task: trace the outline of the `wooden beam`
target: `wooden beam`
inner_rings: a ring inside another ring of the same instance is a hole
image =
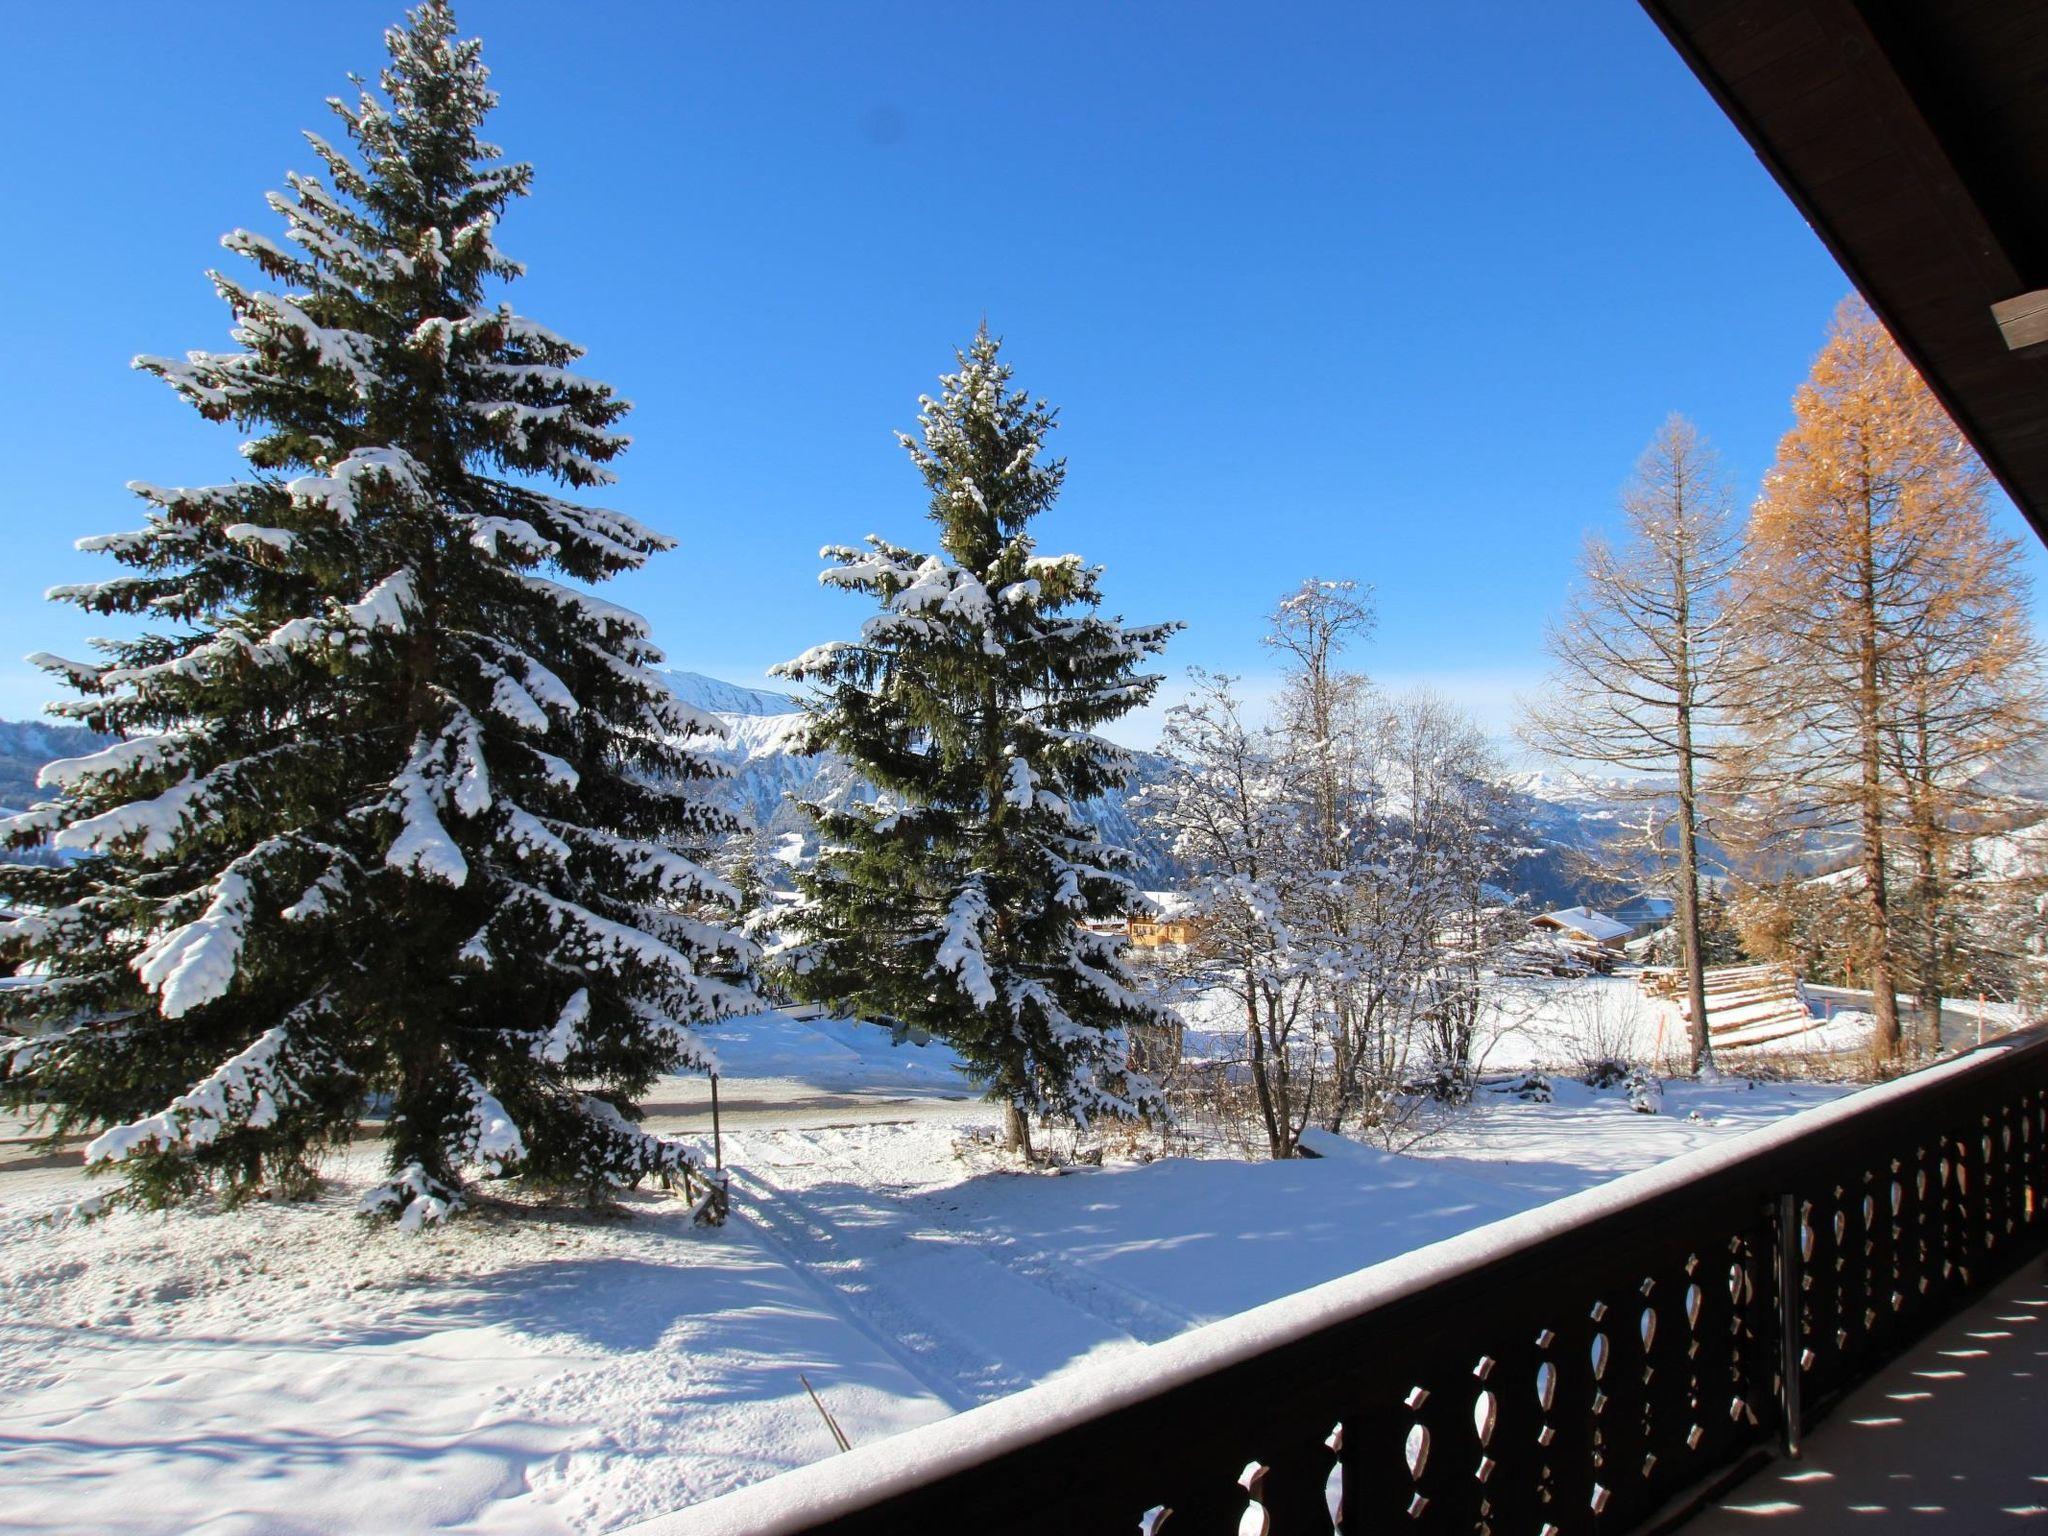
[[[1992,304],[1991,311],[2009,350],[2017,350],[2048,341],[2048,289],[2040,289]]]

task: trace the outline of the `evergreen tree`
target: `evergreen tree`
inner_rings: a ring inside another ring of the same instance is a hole
[[[806,748],[840,752],[880,793],[876,804],[809,805],[826,844],[794,919],[793,985],[802,993],[947,1040],[1007,1110],[1012,1142],[1029,1147],[1024,1116],[1152,1112],[1157,1092],[1127,1068],[1127,1030],[1168,1016],[1138,992],[1112,937],[1088,931],[1082,921],[1121,918],[1138,903],[1128,852],[1102,844],[1074,807],[1126,779],[1128,755],[1090,732],[1149,700],[1161,679],[1136,670],[1179,626],[1131,626],[1097,616],[1099,571],[1072,555],[1040,557],[1027,527],[1057,497],[1065,462],[1041,458],[1054,410],[1010,388],[1012,372],[985,326],[921,412],[922,440],[900,437],[928,487],[941,550],[927,555],[869,536],[865,548],[827,547],[824,583],[872,596],[881,608],[854,641],[822,645],[779,670],[819,688]]]
[[[476,41],[459,41],[445,0],[428,0],[390,33],[382,90],[331,103],[356,154],[309,135],[327,179],[295,174],[271,201],[296,251],[242,230],[223,240],[277,288],[212,277],[233,312],[239,351],[137,360],[211,420],[249,429],[247,479],[203,488],[131,487],[152,509],[142,530],[85,541],[133,573],[52,594],[99,613],[142,615],[152,627],[89,664],[37,658],[84,695],[57,711],[124,739],[44,771],[56,795],[7,829],[17,846],[45,837],[80,857],[60,869],[0,871],[0,901],[26,912],[0,932],[18,977],[0,1007],[27,1044],[0,1061],[10,1104],[48,1106],[52,1132],[106,1126],[87,1158],[127,1173],[124,1197],[157,1204],[211,1186],[230,1198],[310,1187],[322,1147],[348,1140],[367,1105],[388,1103],[389,1178],[364,1204],[413,1226],[459,1205],[465,1168],[522,1175],[588,1193],[685,1162],[683,1149],[639,1131],[634,1100],[662,1073],[694,1059],[688,1023],[743,1005],[744,946],[717,921],[733,892],[688,855],[728,825],[690,784],[711,770],[675,742],[716,723],[681,705],[647,667],[661,659],[640,618],[543,573],[590,583],[636,567],[671,541],[621,514],[569,502],[538,487],[605,485],[628,403],[571,369],[581,350],[485,293],[522,270],[495,245],[498,217],[532,178],[477,135],[494,100]]]

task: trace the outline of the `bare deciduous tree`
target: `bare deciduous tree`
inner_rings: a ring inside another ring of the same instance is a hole
[[[1368,930],[1378,945],[1399,942],[1418,927],[1425,941],[1413,985],[1414,1011],[1442,1096],[1458,1102],[1468,1095],[1477,1063],[1485,987],[1505,950],[1523,931],[1522,915],[1508,904],[1497,884],[1515,851],[1511,810],[1498,761],[1479,728],[1464,711],[1425,689],[1388,699],[1381,707],[1375,768],[1381,803],[1367,860],[1356,881],[1363,887],[1384,886],[1378,906],[1406,914],[1389,932]]]
[[[1898,796],[1896,844],[1906,875],[1912,944],[1903,959],[1918,1001],[1918,1023],[1927,1049],[1940,1048],[1943,995],[1953,953],[1969,944],[1958,923],[1970,901],[1958,901],[1958,883],[1969,876],[1968,841],[2012,810],[1984,771],[2039,742],[2044,728],[2040,653],[2026,615],[2027,588],[2012,542],[1990,536],[1987,525],[1956,528],[1945,578],[1925,600],[1914,624],[1900,638],[1885,693],[1892,703],[1882,739],[1883,759]]]
[[[1168,775],[1142,798],[1143,811],[1189,871],[1200,922],[1191,944],[1162,963],[1191,987],[1228,999],[1242,1025],[1247,1069],[1272,1156],[1291,1156],[1310,1117],[1337,1131],[1352,1123],[1385,1133],[1398,1125],[1412,1064],[1425,1059],[1448,1098],[1463,1095],[1475,1066],[1485,987],[1514,928],[1496,883],[1512,855],[1505,788],[1484,736],[1464,713],[1426,692],[1383,699],[1340,663],[1346,646],[1370,631],[1371,612],[1352,582],[1311,581],[1284,600],[1274,617],[1271,643],[1291,660],[1271,726],[1250,725],[1230,679],[1196,672],[1190,697],[1170,712],[1161,745]]]
[[[1704,770],[1713,763],[1739,679],[1740,660],[1732,639],[1729,585],[1743,552],[1718,458],[1690,421],[1673,413],[1655,435],[1620,498],[1627,533],[1618,544],[1590,535],[1581,557],[1579,583],[1546,638],[1555,671],[1540,698],[1525,702],[1518,732],[1530,748],[1570,763],[1603,765],[1641,779],[1645,818],[1643,844],[1629,852],[1631,861],[1646,855],[1676,899],[1681,961],[1687,976],[1693,1067],[1697,1074],[1714,1070],[1705,1008],[1700,859]],[[1667,818],[1658,808],[1671,793],[1675,784],[1675,807]]]
[[[1331,874],[1342,871],[1356,859],[1368,764],[1362,745],[1370,682],[1364,674],[1342,665],[1346,651],[1369,637],[1377,625],[1369,591],[1353,581],[1310,578],[1281,600],[1270,617],[1265,644],[1289,659],[1277,706],[1277,728],[1293,768],[1290,777],[1300,796],[1310,867]],[[1323,981],[1322,995],[1329,1008],[1333,1075],[1340,1101],[1355,1076],[1352,1057],[1361,1025],[1358,1010],[1372,1006],[1342,974],[1330,974]],[[1336,947],[1351,947],[1354,912],[1349,892],[1340,880],[1326,880],[1302,893],[1317,906],[1318,926]]]
[[[1190,697],[1169,711],[1158,751],[1168,764],[1164,781],[1145,790],[1142,801],[1148,820],[1170,838],[1175,856],[1189,870],[1198,926],[1192,944],[1165,962],[1182,979],[1233,998],[1242,1020],[1248,1068],[1272,1158],[1290,1158],[1311,1112],[1321,1048],[1316,1000],[1320,904],[1313,899],[1313,845],[1299,813],[1303,794],[1279,736],[1247,724],[1232,678],[1196,671]]]

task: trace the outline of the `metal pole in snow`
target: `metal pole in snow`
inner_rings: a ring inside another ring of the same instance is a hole
[[[712,1073],[710,1077],[711,1101],[714,1135],[714,1169],[722,1172],[722,1136],[720,1126],[720,1115],[718,1081],[718,1074]]]
[[[839,1451],[843,1453],[851,1449],[850,1440],[810,1383],[805,1374],[800,1372],[799,1379],[824,1422]]]

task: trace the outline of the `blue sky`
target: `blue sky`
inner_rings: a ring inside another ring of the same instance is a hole
[[[590,349],[586,367],[637,402],[612,502],[681,537],[682,547],[610,593],[651,616],[674,663],[741,681],[860,620],[858,601],[816,588],[817,546],[874,532],[924,542],[922,489],[891,436],[985,312],[1025,383],[1062,407],[1069,487],[1040,540],[1107,564],[1110,604],[1131,619],[1186,619],[1168,662],[1260,674],[1260,615],[1305,575],[1351,576],[1377,587],[1381,631],[1357,660],[1383,681],[1443,687],[1497,729],[1541,671],[1540,638],[1584,531],[1612,518],[1615,491],[1663,415],[1682,409],[1722,446],[1741,497],[1751,494],[1846,280],[1635,5],[1317,4],[554,4],[467,0],[463,28],[481,34],[503,98],[494,136],[538,168],[537,193],[509,215],[502,243],[531,267],[513,301]],[[398,2],[11,6],[11,123],[0,188],[15,233],[0,244],[5,565],[0,576],[0,716],[25,717],[50,691],[23,652],[76,652],[106,624],[39,600],[45,586],[108,572],[70,541],[140,521],[123,482],[196,483],[233,477],[236,440],[126,365],[133,354],[225,346],[226,314],[202,276],[227,228],[276,229],[260,194],[312,160],[298,133],[329,124],[321,101],[377,66]]]

